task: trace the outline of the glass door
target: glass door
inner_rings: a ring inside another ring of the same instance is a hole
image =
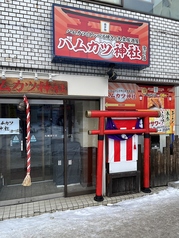
[[[3,184],[8,187],[8,185],[20,185],[20,191],[17,196],[32,197],[50,194],[55,194],[62,193],[66,196],[70,196],[95,192],[96,176],[97,136],[92,136],[88,135],[88,130],[98,129],[98,120],[86,118],[85,114],[86,110],[99,110],[99,100],[62,100],[46,99],[42,100],[38,99],[28,99],[30,107],[30,128],[31,176],[32,186],[28,187],[21,186],[26,174],[27,169],[26,132],[27,127],[26,122],[26,111],[19,110],[18,106],[22,99],[17,99],[0,99],[0,120],[3,125],[0,125],[0,178],[3,178]],[[11,130],[7,123],[16,122],[16,127]],[[2,183],[0,183],[0,200],[3,199],[1,187]],[[3,134],[1,130],[8,130]],[[15,194],[13,192],[9,194]]]
[[[59,118],[59,109],[63,101],[58,101],[58,104],[52,104],[55,102],[50,101],[46,101],[41,102],[37,100],[33,101],[30,100],[31,116],[31,162],[32,160],[31,171],[32,181],[37,181],[54,180],[55,184],[57,182],[57,178],[55,177],[56,173],[56,160],[54,159],[54,155],[58,146],[54,141],[60,140],[63,146],[63,130],[60,125]]]
[[[19,114],[17,117],[17,108],[15,104],[1,104],[0,109],[0,125],[1,123],[0,130],[0,169],[1,177],[3,177],[6,185],[17,183],[19,182],[19,180],[25,176],[25,170],[24,170],[26,163],[24,156],[25,156],[24,150],[25,148],[23,144],[23,140],[25,140],[25,133],[23,136],[23,132],[25,132],[24,127],[25,126],[24,122],[25,119],[23,114]],[[21,122],[20,120],[21,117]]]
[[[31,164],[31,178],[32,182],[49,180],[53,180],[57,184],[56,168],[55,166],[60,164],[59,159],[57,162],[54,158],[56,148],[63,147],[63,128],[60,121],[61,119],[59,114],[61,105],[64,102],[60,100],[56,101],[29,100],[30,108],[30,130],[31,138],[30,142]],[[20,100],[13,99],[13,101],[5,100],[0,105],[0,113],[1,123],[8,123],[16,121],[14,120],[19,120],[19,124],[16,132],[0,133],[0,170],[1,176],[3,176],[5,185],[17,184],[22,182],[26,174],[26,161],[27,157],[26,144],[26,111],[18,110],[18,104]],[[58,145],[54,142],[60,139],[60,144]],[[4,131],[5,126],[0,126]],[[8,125],[6,125],[6,130],[8,130]],[[63,184],[63,179],[61,179],[61,183]]]
[[[95,192],[96,178],[96,168],[97,146],[97,136],[92,136],[88,135],[88,130],[98,129],[98,120],[96,119],[86,118],[85,114],[86,110],[99,110],[99,100],[64,100],[64,129],[65,135],[64,139],[65,151],[64,157],[65,156],[65,191],[64,189],[65,196],[71,196],[90,193]]]

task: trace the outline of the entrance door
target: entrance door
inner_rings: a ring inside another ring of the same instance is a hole
[[[31,161],[31,178],[32,182],[48,180],[54,180],[54,165],[53,156],[51,156],[55,153],[54,142],[56,140],[60,140],[63,147],[63,128],[61,120],[63,120],[60,109],[63,102],[62,100],[57,100],[53,101],[47,100],[29,100],[30,108],[30,127],[31,141],[30,145]],[[1,153],[0,160],[1,173],[4,178],[5,185],[17,184],[22,182],[26,174],[26,161],[27,157],[26,144],[26,110],[22,111],[18,110],[18,104],[21,100],[12,99],[14,100],[3,100],[3,104],[1,100],[0,109],[0,113],[1,123],[10,123],[18,119],[19,117],[19,128],[13,128],[19,131],[17,132],[8,132],[8,124],[6,126],[7,133],[5,132],[0,135],[0,144],[1,148],[0,153]],[[1,130],[4,130],[3,126]]]
[[[85,110],[99,110],[99,100],[60,100],[48,99],[42,100],[28,99],[30,107],[30,130],[31,140],[30,144],[31,162],[31,177],[32,185],[28,187],[21,186],[26,174],[27,169],[26,132],[26,111],[20,111],[18,106],[22,99],[0,99],[0,200],[7,200],[7,196],[2,195],[3,191],[7,188],[10,195],[15,194],[14,188],[20,187],[20,191],[16,196],[23,197],[30,197],[41,196],[45,194],[53,194],[64,193],[65,196],[70,196],[76,194],[84,194],[94,192],[96,179],[96,167],[97,139],[88,135],[87,131],[98,127],[96,118],[92,120],[85,117]],[[17,125],[12,128],[11,123]],[[14,196],[8,199],[19,198]],[[21,185],[19,186],[8,186],[10,185]]]

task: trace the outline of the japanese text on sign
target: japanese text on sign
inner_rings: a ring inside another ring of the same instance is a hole
[[[114,90],[109,90],[108,97],[111,98],[112,98],[119,102],[124,102],[126,100],[136,100],[136,96],[135,91],[131,89],[118,88]]]
[[[6,135],[5,134],[7,135],[8,134],[19,134],[19,118],[1,118],[0,121],[0,135],[2,134]]]
[[[93,40],[85,44],[83,40],[79,38],[77,38],[76,42],[72,43],[71,39],[65,38],[59,38],[58,50],[59,49],[66,47],[65,46],[71,51],[78,52],[80,51],[86,53],[101,54],[101,56],[107,56],[111,54],[116,58],[122,58],[122,60],[125,56],[127,57],[131,60],[146,60],[146,56],[143,51],[141,54],[141,51],[138,45],[130,44],[127,46],[123,43],[116,43],[113,45],[112,43],[100,42]]]
[[[115,16],[105,14],[98,12],[93,12],[88,10],[69,7],[65,7],[61,5],[54,4],[53,7],[53,46],[53,53],[54,57],[52,62],[58,61],[58,58],[63,61],[63,57],[67,61],[75,60],[92,62],[94,61],[98,61],[102,64],[108,62],[126,65],[135,65],[135,67],[145,67],[149,66],[149,52],[150,48],[149,35],[149,22]]]
[[[67,95],[67,82],[61,81],[56,81],[50,82],[47,80],[37,80],[37,81],[30,79],[24,79],[22,80],[10,78],[6,78],[6,80],[0,80],[0,92],[1,94],[5,93],[36,93],[40,94],[57,95]]]
[[[157,118],[149,118],[149,127],[152,128],[156,128],[159,134],[160,133],[166,133],[171,134],[169,133],[174,133],[173,129],[174,121],[174,110],[170,109],[161,109],[160,112],[161,112],[161,116]]]

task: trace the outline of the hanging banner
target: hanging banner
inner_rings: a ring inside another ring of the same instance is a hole
[[[64,60],[69,61],[89,62],[96,62],[106,64],[113,63],[123,65],[129,67],[134,66],[142,68],[149,66],[149,22],[126,18],[108,14],[80,9],[53,4],[53,9],[53,62],[60,62]]]
[[[109,164],[109,173],[126,172],[132,171],[136,171],[137,169],[138,149],[137,144],[138,146],[138,135],[134,134],[132,135],[126,134],[122,134],[119,136],[123,137],[123,139],[115,138],[120,135],[113,135],[108,137],[108,157],[107,161]],[[124,118],[126,119],[121,119],[117,120],[117,119],[112,120],[112,125],[114,123],[115,127],[119,129],[134,129],[139,123],[137,119],[128,119]],[[109,122],[108,120],[107,124],[107,128],[111,128],[110,127],[108,123],[111,123],[108,117]]]
[[[67,95],[68,93],[67,82],[65,81],[54,81],[50,82],[47,80],[37,79],[39,80],[30,79],[26,79],[20,80],[17,78],[7,78],[4,80],[5,79],[0,79],[0,94],[18,94],[22,93],[23,94],[37,94],[56,95]]]
[[[6,135],[15,134],[19,134],[19,118],[0,118],[0,135]]]

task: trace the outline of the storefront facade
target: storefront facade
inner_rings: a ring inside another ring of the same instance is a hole
[[[71,196],[95,192],[96,168],[97,138],[88,136],[88,128],[92,129],[97,128],[97,119],[90,120],[85,117],[86,110],[98,110],[103,104],[102,98],[104,91],[107,96],[107,85],[102,77],[96,83],[96,78],[88,76],[83,77],[72,75],[74,76],[63,77],[63,81],[58,80],[59,76],[55,77],[50,83],[48,79],[38,79],[28,78],[21,80],[18,78],[7,78],[2,81],[0,104],[1,126],[1,134],[0,138],[1,150],[0,162],[1,166],[1,204],[20,202],[35,200],[50,197]],[[23,111],[20,106],[23,102],[24,94],[27,97],[30,108],[30,168],[31,186],[23,187],[22,182],[26,176],[27,168],[27,118],[26,107]],[[76,87],[75,78],[83,81],[80,88]],[[38,87],[44,83],[52,89],[47,92],[47,87]],[[96,91],[96,86],[102,89],[102,94]],[[29,88],[34,90],[29,92]]]
[[[88,131],[98,129],[98,120],[86,118],[85,114],[86,110],[134,110],[149,109],[157,106],[149,102],[158,98],[162,105],[158,107],[165,112],[165,122],[160,121],[165,129],[159,133],[160,150],[165,142],[166,135],[178,134],[178,86],[179,82],[178,71],[178,34],[177,29],[178,21],[128,10],[121,7],[123,1],[79,1],[65,1],[30,1],[29,3],[18,1],[14,3],[10,1],[5,1],[1,4],[2,18],[0,37],[1,46],[0,53],[0,118],[2,126],[0,132],[0,202],[2,206],[6,200],[18,202],[29,201],[44,197],[69,196],[95,192],[96,180],[97,136],[88,135]],[[26,94],[30,105],[31,139],[31,174],[32,186],[25,187],[21,185],[26,173],[26,135],[26,111],[19,110],[18,105]],[[106,195],[105,166],[106,156],[104,152],[103,185],[103,194]],[[151,118],[151,127],[159,127],[159,121]],[[119,47],[113,58],[112,53],[115,49],[116,40],[120,42]],[[166,124],[168,111],[174,114],[169,118],[170,124]],[[84,35],[89,37],[88,42],[83,41]],[[53,85],[50,90],[42,84]],[[101,42],[99,29],[105,40]],[[101,52],[97,52],[98,47],[103,47]],[[113,38],[111,47],[109,36]],[[13,121],[14,125],[11,129],[10,125]],[[142,144],[142,138],[138,140]],[[129,44],[134,45],[127,48]],[[94,34],[96,43],[94,43]]]

